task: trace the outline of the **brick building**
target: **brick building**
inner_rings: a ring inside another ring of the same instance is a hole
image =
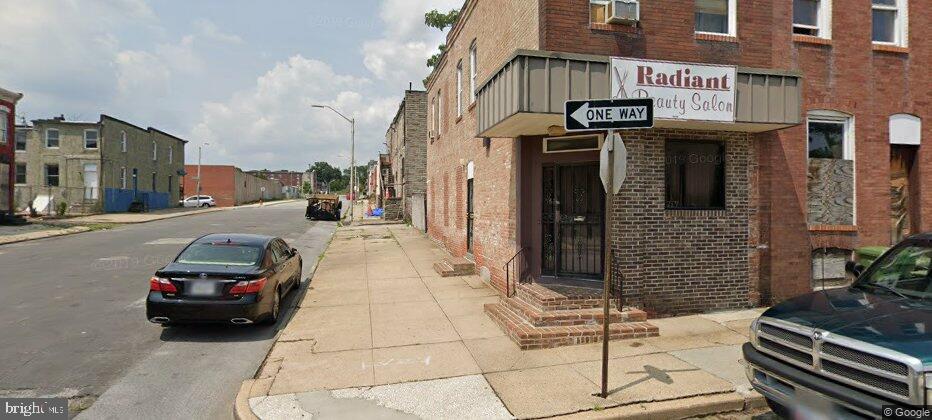
[[[265,200],[282,199],[284,195],[282,182],[274,179],[261,178],[249,172],[244,172],[239,168],[232,165],[200,165],[200,186],[201,194],[212,196],[219,207],[229,207]],[[196,195],[198,170],[198,165],[185,165],[185,170],[187,174],[184,179],[184,189],[187,196]]]
[[[474,259],[481,273],[500,291],[528,297],[527,282],[515,290],[514,277],[569,297],[585,297],[601,287],[603,246],[611,248],[613,281],[624,284],[625,302],[658,316],[746,307],[785,299],[812,290],[815,255],[845,256],[858,246],[888,244],[910,232],[932,229],[932,194],[922,185],[932,183],[931,149],[920,147],[921,138],[930,139],[930,98],[932,51],[925,43],[932,19],[915,1],[870,2],[817,0],[813,9],[793,14],[793,2],[773,0],[752,3],[733,0],[642,2],[634,9],[621,12],[598,0],[467,0],[447,37],[446,52],[428,80],[428,233],[456,255]],[[620,193],[611,197],[611,214],[605,215],[597,164],[603,132],[566,133],[563,127],[563,101],[575,99],[654,96],[656,121],[654,129],[621,132],[629,154],[627,179]]]
[[[15,135],[15,115],[16,103],[24,96],[20,93],[12,92],[0,87],[0,224],[15,214],[14,187],[16,174],[15,165],[14,139]]]
[[[30,203],[45,205],[50,197],[52,204],[66,202],[68,213],[126,212],[135,201],[150,210],[174,207],[180,198],[180,179],[184,174],[184,149],[187,141],[152,127],[144,128],[102,113],[97,121],[71,121],[61,117],[33,120],[32,125],[18,128],[22,134],[17,139],[15,150],[17,156],[16,203],[18,210],[26,209]],[[39,211],[55,211],[50,209],[35,208]]]
[[[386,133],[386,141],[390,175],[387,187],[391,187],[394,192],[394,197],[400,198],[403,211],[403,219],[421,230],[426,230],[426,210],[427,146],[427,96],[425,91],[406,90],[404,99]]]
[[[283,170],[274,171],[262,170],[252,170],[246,172],[250,174],[281,182],[284,187],[296,187],[301,188],[304,174],[303,172]]]

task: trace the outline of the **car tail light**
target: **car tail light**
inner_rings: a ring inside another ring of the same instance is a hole
[[[150,291],[154,291],[168,293],[177,293],[177,289],[171,282],[169,279],[156,277],[152,277],[150,280]]]
[[[229,293],[234,295],[255,293],[259,293],[264,287],[267,281],[267,278],[260,278],[260,279],[248,281],[239,281],[230,289]]]

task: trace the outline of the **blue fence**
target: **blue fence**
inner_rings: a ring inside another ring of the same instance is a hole
[[[155,210],[168,208],[171,206],[169,193],[154,192],[148,191],[136,191],[125,189],[106,188],[104,195],[104,212],[126,212],[133,201],[139,201],[145,204],[147,210]]]

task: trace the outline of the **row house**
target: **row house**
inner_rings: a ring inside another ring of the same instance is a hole
[[[932,22],[917,0],[759,0],[678,0],[670,2],[579,0],[467,0],[446,39],[446,52],[428,79],[428,233],[455,254],[473,260],[481,274],[504,294],[535,303],[566,302],[583,307],[601,292],[605,250],[609,249],[613,292],[651,317],[750,307],[783,300],[811,290],[818,279],[842,276],[838,263],[859,246],[890,244],[907,234],[932,228],[932,175],[929,123],[932,51],[926,43]],[[628,152],[627,179],[619,193],[606,197],[599,180],[598,154],[605,132],[566,133],[563,112],[565,100],[620,98],[654,97],[655,127],[620,132]],[[511,298],[485,309],[503,325],[523,315]],[[524,342],[525,348],[555,343]]]
[[[20,212],[30,207],[41,212],[54,212],[59,202],[67,203],[67,213],[126,212],[132,207],[151,210],[175,207],[181,198],[180,177],[184,175],[184,148],[187,141],[152,127],[143,128],[102,113],[98,121],[69,121],[62,117],[33,120],[31,126],[19,126],[15,143],[16,163],[15,173],[16,205]]]
[[[390,186],[397,198],[401,201],[400,205],[403,219],[422,231],[426,231],[427,125],[427,92],[409,89],[405,91],[404,97],[386,133],[386,144],[390,165]]]
[[[11,222],[15,212],[14,200],[15,166],[14,138],[15,134],[15,111],[17,102],[22,99],[23,94],[0,88],[0,223]]]

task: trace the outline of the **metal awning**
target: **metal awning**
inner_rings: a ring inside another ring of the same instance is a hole
[[[610,57],[578,54],[527,50],[517,50],[508,61],[477,90],[477,137],[512,137],[547,134],[549,127],[563,125],[563,108],[566,100],[605,99],[610,98]],[[655,127],[754,132],[760,132],[784,128],[801,123],[801,75],[797,72],[781,70],[737,67],[735,123],[683,120],[655,120]]]

